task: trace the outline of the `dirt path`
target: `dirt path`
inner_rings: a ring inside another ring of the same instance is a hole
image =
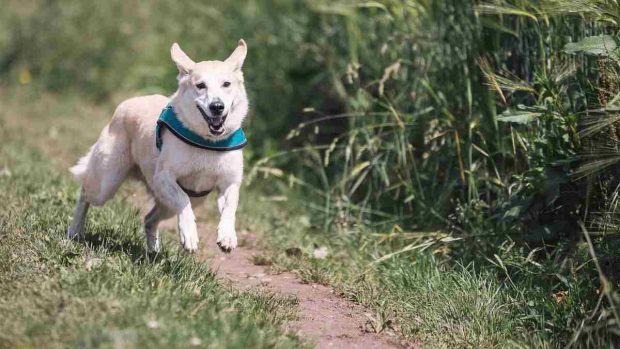
[[[230,254],[221,253],[215,243],[216,237],[215,228],[207,224],[198,223],[198,229],[201,241],[201,247],[197,257],[210,262],[220,278],[229,282],[233,287],[242,289],[255,287],[268,290],[276,293],[295,296],[299,302],[300,314],[298,321],[287,324],[287,329],[315,343],[315,348],[414,348],[418,345],[404,342],[394,335],[363,332],[364,325],[368,320],[363,307],[339,296],[330,288],[322,285],[301,283],[295,274],[289,272],[269,274],[265,267],[253,264],[250,258],[260,253],[254,245],[252,236],[240,236],[244,243]],[[174,230],[176,222],[174,218],[161,223],[161,228]],[[136,203],[144,214],[148,205],[144,199],[136,199]]]

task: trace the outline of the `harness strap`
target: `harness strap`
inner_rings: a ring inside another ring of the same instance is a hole
[[[163,143],[162,132],[162,127],[166,127],[171,133],[184,142],[192,146],[207,150],[218,151],[230,151],[240,149],[247,145],[247,139],[242,128],[240,128],[230,134],[227,138],[216,141],[209,140],[199,135],[188,128],[179,120],[176,113],[171,105],[167,105],[162,111],[156,125],[155,140],[157,149],[161,151]]]
[[[177,182],[177,185],[190,197],[199,198],[197,197],[202,197],[208,195],[211,191],[212,190],[207,190],[199,192],[194,191],[190,189],[184,188],[181,184]]]
[[[240,149],[247,145],[247,140],[241,127],[235,131],[228,137],[222,140],[216,141],[212,141],[204,138],[194,132],[185,126],[178,118],[172,106],[169,103],[162,111],[156,125],[155,138],[156,147],[160,152],[163,145],[162,127],[166,127],[171,133],[184,142],[192,146],[207,150],[218,151],[230,151]],[[179,186],[188,196],[196,198],[208,195],[212,190],[198,192],[185,188],[177,182]]]

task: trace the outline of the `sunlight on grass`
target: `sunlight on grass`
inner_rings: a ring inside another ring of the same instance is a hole
[[[7,128],[2,128],[0,156],[4,170],[0,178],[0,199],[3,209],[0,213],[0,307],[0,347],[15,348],[42,347],[48,348],[83,347],[100,348],[131,347],[186,348],[190,346],[216,348],[292,347],[301,345],[299,340],[280,331],[277,325],[296,316],[294,299],[256,292],[241,292],[219,286],[208,266],[181,252],[175,244],[165,245],[163,251],[156,255],[146,253],[140,219],[134,210],[117,200],[102,208],[93,211],[88,224],[85,242],[76,242],[65,239],[66,227],[77,190],[76,185],[68,181],[67,176],[57,174],[40,153],[24,146]],[[236,307],[239,312],[227,312]]]
[[[63,287],[78,294],[77,283],[98,289],[85,304],[97,303],[108,314],[124,314],[120,294],[148,311],[127,310],[128,318],[151,329],[124,333],[126,323],[119,317],[121,330],[89,341],[140,336],[167,328],[159,318],[192,310],[227,331],[228,318],[190,300],[197,281],[214,295],[214,309],[237,300],[257,311],[252,317],[259,329],[249,334],[252,341],[275,339],[277,346],[291,339],[262,322],[273,316],[276,324],[291,314],[277,310],[289,301],[222,290],[215,285],[209,272],[168,247],[157,259],[142,252],[139,219],[120,200],[96,213],[86,245],[63,242],[61,225],[67,220],[75,188],[50,168],[63,171],[86,151],[120,100],[136,95],[173,92],[177,72],[169,56],[170,44],[178,40],[193,58],[221,59],[241,36],[249,43],[244,71],[251,108],[247,121],[246,176],[238,219],[239,229],[258,234],[264,251],[252,261],[275,272],[292,269],[303,281],[333,285],[345,296],[369,307],[367,331],[392,331],[430,347],[489,347],[596,348],[616,346],[620,337],[617,306],[620,281],[620,135],[620,4],[610,0],[312,0],[290,1],[248,0],[139,2],[114,0],[98,2],[9,1],[0,13],[0,76],[2,80],[0,131],[15,137],[0,157],[0,182],[5,190],[0,224],[25,263],[13,263],[9,252],[0,254],[3,266],[46,281],[14,292],[6,304],[35,309],[27,322],[13,321],[5,326],[39,323],[28,331],[43,339],[41,322],[66,308],[89,319],[84,326],[108,328],[112,320],[91,318],[71,300],[57,300]],[[161,282],[161,291],[183,300],[164,315],[139,295]],[[111,283],[113,272],[91,279],[106,268],[111,265],[120,277]],[[45,318],[30,304],[39,299],[46,308]],[[65,335],[67,329],[54,327],[53,336]],[[177,326],[185,341],[193,334]],[[177,289],[168,278],[180,279]],[[18,239],[35,233],[36,239]],[[144,273],[144,281],[131,273]]]

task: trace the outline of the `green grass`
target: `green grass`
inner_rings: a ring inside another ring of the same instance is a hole
[[[91,144],[122,93],[173,92],[176,72],[167,55],[171,41],[178,41],[195,58],[225,57],[230,49],[224,44],[245,37],[250,51],[244,67],[252,107],[247,126],[250,142],[247,152],[249,173],[269,177],[263,184],[243,189],[238,228],[261,233],[265,253],[253,261],[273,269],[292,269],[305,281],[332,284],[346,296],[372,308],[367,330],[391,328],[430,347],[610,347],[620,342],[618,307],[618,234],[620,230],[617,113],[620,101],[617,46],[620,6],[612,0],[388,0],[222,1],[216,4],[162,0],[155,4],[111,1],[97,5],[75,2],[68,4],[11,1],[0,17],[0,72],[9,85],[20,83],[34,91],[10,90],[1,97],[7,128],[30,136],[19,140],[49,157],[54,167],[64,169]],[[327,246],[327,259],[312,258],[314,249]],[[593,244],[587,243],[580,221],[592,232]],[[608,50],[594,46],[601,34],[612,35],[603,41]],[[83,101],[84,97],[101,102],[102,108]],[[284,206],[268,201],[288,197]],[[65,91],[62,95],[45,94],[46,90]],[[286,141],[283,135],[301,122]],[[593,265],[598,255],[602,273]]]
[[[278,331],[276,325],[294,316],[294,300],[253,293],[240,293],[217,285],[208,267],[179,252],[175,236],[164,234],[165,250],[159,257],[145,255],[138,213],[122,200],[126,192],[104,208],[91,210],[86,244],[65,240],[64,233],[78,187],[66,177],[66,168],[94,141],[113,108],[112,102],[99,106],[84,102],[80,95],[55,95],[31,89],[5,89],[0,100],[7,107],[0,113],[2,140],[0,171],[2,237],[0,241],[2,312],[0,346],[33,347],[55,343],[58,347],[92,345],[110,346],[120,341],[128,346],[151,342],[164,348],[178,339],[177,346],[186,346],[195,335],[207,346],[297,346],[300,342]],[[371,308],[366,331],[391,329],[428,347],[487,347],[563,347],[585,322],[577,342],[581,347],[601,347],[614,339],[596,316],[599,282],[586,251],[580,247],[572,262],[561,266],[552,254],[528,260],[528,251],[508,244],[499,247],[497,260],[485,261],[484,256],[474,264],[460,265],[454,254],[468,249],[458,241],[436,242],[423,251],[413,250],[375,264],[377,259],[418,241],[405,233],[391,233],[359,226],[329,231],[313,222],[310,211],[303,210],[303,201],[293,195],[283,204],[266,194],[279,192],[278,182],[257,182],[244,189],[238,221],[239,229],[257,232],[265,252],[253,261],[275,270],[293,270],[305,281],[334,285],[344,296]],[[329,255],[324,259],[312,258],[314,249],[326,245]],[[553,295],[563,291],[569,295],[558,304]],[[35,96],[43,103],[25,103]],[[220,342],[218,332],[231,339]]]
[[[260,241],[266,252],[256,259],[255,263],[266,265],[273,270],[293,270],[302,280],[332,285],[345,297],[369,307],[370,315],[366,330],[379,331],[391,328],[402,335],[419,341],[427,348],[564,348],[574,339],[573,348],[606,348],[616,343],[614,319],[610,311],[617,306],[617,300],[610,304],[603,294],[599,278],[585,244],[579,244],[572,255],[536,253],[509,241],[498,247],[496,257],[490,256],[488,261],[482,253],[466,265],[459,263],[465,259],[457,254],[467,249],[458,241],[438,241],[413,239],[404,233],[391,233],[360,227],[349,228],[346,233],[331,233],[309,223],[309,219],[296,208],[294,199],[284,204],[252,205],[254,201],[267,198],[252,191],[249,198],[242,202],[240,224],[250,230],[267,232]],[[418,247],[378,262],[383,257],[410,243]],[[313,258],[314,249],[326,246],[329,254],[325,259]],[[607,246],[613,252],[618,247],[596,238],[597,251]],[[612,266],[604,270],[609,276],[615,273]],[[617,276],[611,279],[614,286],[620,280]],[[601,312],[597,305],[599,301],[605,311]]]
[[[70,105],[81,108],[72,98],[55,102],[47,100],[46,113],[32,113],[38,108],[31,105],[16,111],[17,99],[12,94],[11,110],[1,113],[0,124],[0,284],[0,348],[55,348],[78,347],[105,348],[186,348],[192,346],[207,348],[288,348],[302,346],[300,339],[279,330],[279,324],[296,317],[296,299],[264,293],[238,291],[219,285],[208,265],[181,252],[175,240],[169,239],[159,255],[150,255],[145,252],[141,222],[136,210],[122,200],[114,200],[103,208],[91,210],[84,243],[65,239],[65,230],[72,211],[78,189],[65,172],[59,172],[48,159],[56,150],[81,144],[84,151],[89,135],[99,131],[85,126],[97,119],[70,113]],[[87,131],[69,138],[64,133],[72,118]],[[51,138],[61,137],[55,149],[49,133],[52,117],[57,122]],[[46,154],[28,144],[34,143],[51,152]],[[12,117],[23,117],[17,123]]]

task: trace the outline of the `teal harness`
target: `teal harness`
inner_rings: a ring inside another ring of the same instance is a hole
[[[203,149],[215,151],[230,151],[240,149],[247,145],[247,139],[243,130],[240,128],[235,131],[225,139],[214,141],[207,139],[199,135],[188,128],[180,121],[172,106],[169,103],[162,111],[156,125],[155,140],[156,147],[160,152],[163,145],[162,128],[165,127],[178,138],[189,145]],[[184,188],[177,182],[183,191],[191,197],[201,197],[206,195],[211,191],[196,192],[192,190]]]
[[[163,142],[161,130],[163,126],[167,127],[176,137],[188,144],[203,149],[215,151],[228,151],[240,149],[247,145],[247,140],[243,129],[239,128],[226,138],[218,141],[213,141],[205,138],[199,135],[188,128],[179,120],[176,113],[171,105],[167,105],[161,112],[156,128],[156,143],[157,149],[161,151]]]

